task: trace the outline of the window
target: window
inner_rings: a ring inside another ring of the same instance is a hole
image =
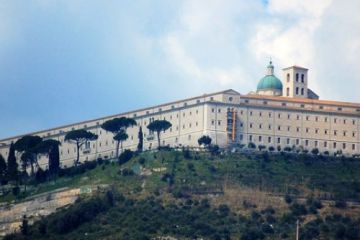
[[[249,100],[245,100],[245,103],[249,103]]]
[[[285,104],[283,101],[282,106],[286,106],[286,102]]]
[[[325,116],[324,121],[327,122],[328,120],[327,116],[326,118]]]
[[[253,125],[252,124],[251,122],[249,126],[251,129]]]
[[[197,103],[200,103],[200,100],[198,98]]]
[[[287,88],[286,91],[286,95],[289,96],[290,94],[290,88]]]
[[[229,102],[232,102],[233,101],[233,97],[229,97]]]
[[[301,119],[300,118],[299,114],[298,116],[297,114],[297,120]]]
[[[319,109],[323,110],[321,109],[325,108],[323,106],[319,106]]]
[[[259,129],[262,129],[262,124],[259,124]]]
[[[352,150],[355,150],[355,144],[352,144]]]
[[[334,123],[337,123],[337,118],[334,118]]]
[[[268,129],[271,130],[272,126],[271,128],[271,124],[269,124]]]
[[[213,109],[212,107],[212,113],[216,112],[215,111],[214,107]]]
[[[340,107],[338,107],[338,111],[342,111],[342,108]]]
[[[335,149],[337,145],[335,141],[333,144],[333,148]]]
[[[343,149],[346,149],[346,143],[343,143]]]
[[[300,132],[300,127],[297,127],[297,132]]]
[[[299,89],[300,88],[296,87],[296,95],[300,94],[299,93]]]
[[[215,99],[212,97],[210,97],[210,100],[213,101]]]
[[[281,114],[279,112],[278,116],[279,120],[281,118]]]
[[[214,125],[215,121],[213,120],[212,119],[211,124]]]
[[[320,129],[315,129],[315,133],[318,134],[319,130]]]
[[[266,105],[269,103],[267,101],[263,101],[263,104]]]
[[[299,145],[300,142],[299,139],[296,139],[296,145]]]
[[[334,130],[334,136],[338,135],[337,134],[337,130]]]
[[[352,134],[353,137],[356,137],[356,133],[354,131]]]
[[[279,124],[278,129],[280,132],[281,130],[281,126]]]
[[[354,120],[352,120],[353,125],[357,124],[356,123],[356,121]]]
[[[309,116],[306,116],[306,121],[309,121]]]
[[[318,117],[316,115],[315,120],[317,123],[318,121]]]
[[[250,116],[252,116],[253,112],[251,110],[250,112]]]
[[[260,136],[258,138],[260,143],[261,141],[262,143],[262,136]]]
[[[290,131],[291,127],[289,126],[288,125],[287,130]]]
[[[316,147],[318,147],[318,141],[314,141],[315,148]]]
[[[326,135],[328,134],[328,130],[325,129],[324,132],[325,136]]]
[[[325,149],[327,146],[327,142],[325,140],[324,145]]]
[[[271,143],[272,138],[270,137],[268,137],[268,143]]]
[[[301,82],[304,83],[304,74],[301,74]]]
[[[290,80],[290,75],[291,74],[287,73],[287,82],[291,81]]]
[[[309,140],[305,140],[305,146],[308,146],[309,144]]]
[[[300,105],[301,108],[305,108],[305,105],[303,104]]]
[[[310,132],[309,131],[309,128],[306,128],[306,133]]]
[[[221,109],[218,109],[218,113],[221,113]]]
[[[220,127],[221,124],[221,120],[218,120],[218,124]]]
[[[304,88],[301,88],[301,95],[304,95]]]
[[[288,137],[287,139],[287,143],[289,146],[290,142],[290,139]]]
[[[289,115],[288,113],[287,118],[290,119],[290,114]]]
[[[296,74],[296,82],[298,82],[299,78],[299,74],[297,72]]]
[[[249,135],[249,141],[252,141],[252,135]]]
[[[277,138],[277,143],[280,143],[281,142],[281,138]]]
[[[347,133],[346,131],[343,131],[343,136],[346,137]]]
[[[270,119],[272,116],[272,114],[271,113],[268,114],[269,116]]]
[[[262,112],[259,112],[259,116],[261,117],[262,116]]]

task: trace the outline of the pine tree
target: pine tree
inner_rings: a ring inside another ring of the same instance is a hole
[[[8,167],[7,172],[8,176],[8,180],[16,182],[16,185],[18,182],[19,173],[18,170],[18,165],[16,161],[15,153],[15,149],[13,143],[12,143],[10,147],[8,159]]]
[[[7,182],[6,177],[7,167],[6,162],[2,155],[0,153],[0,184],[1,186],[6,184]]]
[[[143,136],[142,127],[140,126],[138,135],[139,141],[137,148],[138,152],[142,152],[143,150]]]

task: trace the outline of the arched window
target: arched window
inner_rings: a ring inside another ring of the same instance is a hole
[[[304,83],[304,74],[301,74],[301,82]]]
[[[304,88],[301,88],[301,95],[304,95]]]
[[[300,88],[296,87],[296,95],[300,94],[299,93],[299,89]]]
[[[287,82],[291,81],[290,80],[290,75],[291,74],[287,73]]]
[[[297,72],[296,74],[296,79],[297,83],[299,79],[299,74]]]
[[[291,95],[290,94],[290,88],[287,88],[286,93],[287,96]]]

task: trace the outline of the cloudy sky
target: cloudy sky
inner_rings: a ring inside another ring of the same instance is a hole
[[[264,74],[266,66],[271,56],[276,68],[276,74],[281,78],[281,69],[294,64],[309,68],[309,86],[325,99],[359,102],[360,80],[360,1],[356,0],[207,0],[106,0],[0,0],[0,138],[48,128],[184,98],[232,88],[242,93],[246,93],[255,89],[258,81]]]

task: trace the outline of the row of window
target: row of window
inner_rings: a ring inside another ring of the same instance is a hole
[[[323,105],[319,105],[317,106],[319,110],[324,110],[324,106]],[[245,98],[244,103],[248,104],[252,101],[248,99],[246,99]],[[286,107],[287,105],[287,103],[282,101],[281,106]],[[298,107],[305,108],[305,104],[299,104]],[[344,109],[341,107],[337,107],[337,111],[341,111]],[[265,105],[268,105],[268,101],[263,101],[264,106]],[[355,111],[359,113],[360,112],[360,108],[357,108]],[[315,106],[311,105],[312,109],[315,110]]]
[[[257,139],[251,135],[249,135],[249,140],[250,142],[254,142],[256,141],[260,143],[264,143],[266,142],[270,144],[275,140],[277,144],[281,144],[281,140],[283,140],[279,137],[278,137],[274,139],[270,136],[266,137],[261,136],[257,136]],[[352,143],[353,144],[342,143],[332,142],[332,147],[335,149],[339,147],[341,144],[342,149],[346,150],[349,146],[351,150],[356,150],[356,144]],[[316,147],[320,147],[329,148],[330,146],[328,143],[328,141],[324,141],[322,142],[322,146],[320,146],[320,141],[316,140],[312,140],[311,141],[313,141],[313,146]],[[301,140],[296,138],[294,142],[293,140],[293,144],[298,145],[300,145]],[[310,140],[305,139],[303,142],[306,147],[310,145]],[[285,140],[287,145],[291,145],[292,144],[290,138],[286,138]]]
[[[292,114],[277,113],[277,118],[280,119],[297,120],[301,120],[301,115],[297,114],[296,113],[295,118],[293,117],[294,115]],[[326,116],[314,116],[306,115],[305,118],[306,121],[313,121],[318,122],[322,120],[325,122],[329,122],[329,120],[330,118]],[[338,124],[336,123],[348,124],[349,122],[353,125],[356,125],[356,119],[349,119],[343,118],[343,119],[334,117],[336,118],[333,118],[333,123]],[[267,115],[260,111],[258,115],[258,117],[262,117]],[[271,112],[268,112],[267,116],[270,118],[271,118],[275,115]],[[254,116],[254,112],[253,111],[249,111],[249,114],[250,116]],[[244,115],[244,111],[242,109],[239,114]]]
[[[286,126],[286,127],[278,125],[277,128],[278,131],[283,131],[284,129],[288,131],[291,131],[291,126]],[[342,136],[346,137],[350,135],[348,133],[348,132],[349,131],[342,131]],[[318,134],[320,133],[320,129],[319,128],[315,128],[313,133]],[[324,131],[323,134],[328,135],[330,131],[331,130],[326,129],[322,130]],[[338,136],[338,132],[341,132],[337,130],[333,130],[333,134],[334,136]],[[309,128],[305,128],[305,132],[307,133],[311,133],[311,129]],[[253,129],[255,124],[251,123],[249,124],[249,128]],[[301,127],[296,127],[296,132],[301,132]],[[259,129],[263,129],[263,124],[259,124],[258,127]],[[356,132],[352,132],[352,133],[350,136],[355,137],[356,137]],[[268,126],[268,130],[272,130],[272,126],[270,123]],[[243,127],[243,123],[242,124],[241,122],[240,127]]]

